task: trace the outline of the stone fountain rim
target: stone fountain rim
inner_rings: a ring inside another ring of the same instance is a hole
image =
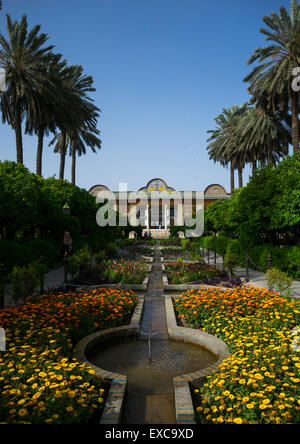
[[[218,371],[221,364],[224,360],[230,357],[230,353],[226,343],[217,337],[200,330],[183,327],[178,326],[174,310],[172,295],[165,295],[165,305],[167,322],[167,326],[169,339],[176,341],[194,343],[211,352],[216,358],[215,364],[198,371],[173,378],[175,397],[175,404],[177,424],[195,424],[195,412],[191,396],[189,384]]]
[[[93,370],[95,377],[105,382],[109,381],[111,384],[100,422],[100,424],[119,424],[121,420],[128,380],[126,376],[97,367],[90,363],[86,357],[86,352],[92,347],[97,344],[108,340],[112,338],[135,335],[138,333],[144,306],[144,296],[139,296],[139,300],[135,308],[129,325],[122,326],[103,330],[93,333],[85,337],[76,344],[74,352],[76,360],[87,365],[87,370]]]
[[[190,392],[189,384],[218,370],[219,366],[223,360],[230,356],[227,345],[217,337],[202,331],[178,326],[175,315],[172,297],[165,294],[165,306],[169,339],[175,341],[193,343],[206,349],[212,353],[216,358],[216,363],[210,366],[198,371],[173,378],[177,424],[195,423],[195,413]],[[91,334],[79,341],[75,347],[75,356],[78,361],[87,365],[88,370],[93,370],[95,373],[95,377],[107,382],[110,381],[111,385],[100,423],[101,424],[118,424],[121,420],[128,380],[127,376],[105,370],[90,363],[86,357],[86,352],[95,345],[113,338],[135,335],[139,332],[144,305],[144,296],[140,296],[139,301],[135,308],[130,324],[124,326],[102,330]]]

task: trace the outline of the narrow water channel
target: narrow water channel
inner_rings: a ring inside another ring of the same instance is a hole
[[[173,377],[199,370],[208,366],[215,362],[214,356],[206,350],[194,345],[169,341],[168,338],[162,277],[162,269],[159,249],[155,248],[152,271],[150,275],[147,293],[145,295],[145,305],[140,334],[138,338],[129,342],[124,341],[95,348],[90,350],[88,358],[93,364],[107,370],[123,374],[128,377],[128,392],[126,400],[123,420],[123,424],[176,424],[175,405],[173,387]]]

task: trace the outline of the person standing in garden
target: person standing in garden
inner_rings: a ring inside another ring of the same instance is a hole
[[[73,241],[71,236],[69,232],[67,230],[64,235],[63,241],[60,247],[59,252],[59,253],[63,255],[64,257],[69,256],[72,254],[73,246]]]

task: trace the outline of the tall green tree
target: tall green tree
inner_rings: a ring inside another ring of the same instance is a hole
[[[47,64],[40,68],[44,70],[45,80],[45,85],[41,84],[38,90],[34,91],[29,109],[26,116],[26,121],[25,132],[31,134],[36,134],[38,138],[36,160],[36,175],[42,176],[42,162],[44,135],[49,136],[50,132],[55,134],[57,127],[71,117],[67,110],[72,106],[72,102],[65,93],[61,79],[61,71],[66,67],[66,62],[61,60],[61,54],[51,54]]]
[[[44,90],[46,90],[46,85],[45,70],[41,67],[47,65],[50,53],[54,46],[45,46],[48,39],[48,35],[39,32],[42,26],[38,25],[29,30],[26,16],[24,14],[20,22],[16,21],[12,22],[11,18],[7,14],[7,26],[8,40],[0,34],[0,66],[5,69],[6,77],[6,89],[1,98],[2,121],[11,125],[15,132],[17,157],[17,162],[23,164],[22,120],[29,111],[35,92],[43,85]]]
[[[87,93],[95,91],[92,77],[84,74],[82,66],[78,65],[73,65],[69,67],[66,67],[62,74],[62,81],[66,96],[67,96],[70,101],[70,107],[65,120],[58,125],[60,132],[57,136],[52,139],[49,145],[54,145],[54,151],[60,153],[60,165],[59,178],[64,179],[66,153],[70,142],[79,131],[84,128],[91,129],[96,128],[98,118],[100,110],[93,104],[93,100],[88,95]]]
[[[299,93],[292,88],[292,73],[293,69],[299,66],[300,58],[300,3],[296,0],[292,0],[289,14],[285,7],[280,8],[280,15],[274,12],[269,16],[264,16],[263,20],[267,28],[259,29],[269,44],[266,46],[257,48],[247,63],[249,65],[256,62],[257,64],[250,73],[245,77],[244,81],[249,83],[249,91],[253,96],[253,100],[260,106],[264,105],[274,110],[278,106],[282,109],[289,110],[291,114],[292,140],[293,150],[299,150]]]
[[[242,173],[241,173],[245,163],[242,162],[241,157],[236,148],[237,148],[239,142],[236,137],[235,129],[239,118],[247,109],[247,104],[243,104],[240,108],[236,105],[231,108],[227,109],[224,108],[221,114],[215,118],[216,126],[215,130],[209,130],[208,133],[211,134],[210,138],[207,140],[208,144],[207,148],[210,158],[224,166],[230,166],[230,185],[231,193],[233,193],[235,187],[234,178],[234,173],[235,169],[239,169],[239,185],[242,186]]]
[[[95,127],[88,128],[82,127],[76,132],[72,136],[70,150],[70,154],[72,158],[71,179],[73,185],[77,184],[76,183],[76,160],[77,156],[81,156],[86,154],[86,146],[90,148],[95,153],[101,149],[101,141],[98,136],[101,132]]]
[[[235,148],[236,154],[241,156],[241,162],[247,162],[251,161],[255,169],[259,160],[262,163],[269,163],[275,165],[283,155],[288,154],[288,145],[291,140],[289,128],[283,123],[278,115],[270,114],[264,110],[254,107],[249,107],[239,118],[235,127],[235,139],[239,141]]]

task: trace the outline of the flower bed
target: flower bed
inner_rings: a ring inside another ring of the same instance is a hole
[[[217,277],[222,276],[226,279],[227,275],[217,270],[213,267],[205,264],[193,263],[183,263],[181,262],[171,263],[165,262],[166,271],[168,272],[168,279],[170,284],[181,284],[191,282],[197,282],[205,280],[212,279]]]
[[[292,351],[293,330],[299,323],[299,302],[286,299],[266,290],[249,287],[241,287],[233,290],[202,289],[185,293],[175,304],[178,315],[195,328],[201,328],[225,341],[233,355],[221,364],[219,371],[208,377],[205,384],[196,388],[194,392],[198,423],[299,423],[299,370],[300,364],[299,353]]]
[[[181,242],[180,239],[160,239],[159,241],[159,245],[164,246],[162,245],[169,246],[181,246]]]
[[[148,266],[142,263],[122,260],[118,262],[116,261],[108,261],[103,263],[99,265],[98,269],[103,277],[105,282],[110,283],[136,284],[142,284],[146,276],[148,270]]]
[[[92,267],[79,273],[76,277],[72,279],[71,284],[82,286],[99,286],[107,284],[119,284],[138,285],[143,283],[148,271],[148,264],[130,261],[122,260],[117,261],[113,260],[106,261],[97,266]]]
[[[145,243],[136,243],[132,245],[128,245],[119,250],[119,254],[122,258],[123,255],[125,258],[134,259],[140,259],[141,256],[145,256],[150,257],[153,255],[153,250],[149,244]]]
[[[115,289],[99,289],[82,293],[69,293],[43,296],[35,300],[29,301],[21,305],[5,309],[0,312],[0,326],[6,329],[7,351],[0,353],[0,423],[61,423],[65,424],[78,423],[82,424],[99,420],[106,396],[107,387],[93,376],[93,371],[88,371],[73,358],[73,347],[77,341],[89,334],[102,329],[122,325],[133,311],[138,299],[130,291]]]
[[[181,248],[175,247],[174,248],[170,247],[168,248],[162,248],[160,251],[162,256],[164,260],[174,260],[178,261],[179,260],[189,260],[189,257],[187,251]]]

